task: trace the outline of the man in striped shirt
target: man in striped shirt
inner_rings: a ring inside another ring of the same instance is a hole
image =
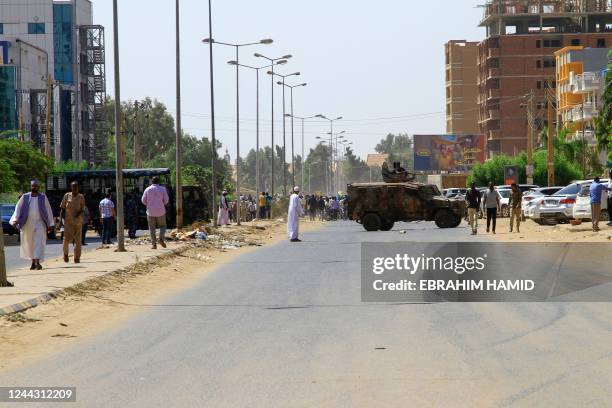
[[[107,192],[105,197],[99,204],[100,215],[102,220],[102,244],[105,245],[105,244],[110,245],[111,243],[111,235],[112,225],[116,215],[114,203],[111,200],[111,193]]]

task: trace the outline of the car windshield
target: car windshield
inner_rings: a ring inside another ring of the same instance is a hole
[[[499,193],[502,198],[509,198],[510,194],[510,190],[498,190]]]
[[[577,194],[580,190],[580,185],[578,184],[570,184],[557,192],[557,193],[553,194],[554,196],[573,195]]]
[[[7,216],[11,217],[15,210],[15,205],[1,205],[0,208],[0,216],[4,216],[3,217]]]

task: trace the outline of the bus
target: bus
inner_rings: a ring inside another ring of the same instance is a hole
[[[46,180],[46,194],[50,202],[55,217],[59,219],[60,210],[59,206],[64,195],[70,191],[70,185],[74,180],[79,183],[80,191],[85,197],[92,224],[96,230],[101,231],[99,203],[104,197],[106,192],[111,192],[113,201],[116,205],[116,170],[85,170],[83,171],[68,171],[48,174]],[[137,204],[137,229],[148,230],[146,209],[141,200],[143,192],[151,183],[151,179],[155,176],[159,177],[161,186],[166,187],[170,199],[167,209],[167,228],[176,228],[175,190],[172,184],[171,170],[167,168],[150,168],[148,169],[123,169],[123,188],[124,198],[131,194]],[[183,198],[183,224],[188,225],[196,221],[209,221],[208,203],[202,188],[198,186],[183,186],[182,190]]]

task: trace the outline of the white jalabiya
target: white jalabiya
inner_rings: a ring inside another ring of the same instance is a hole
[[[20,257],[24,259],[35,259],[44,260],[45,248],[47,237],[47,225],[41,217],[38,205],[38,197],[30,197],[28,217],[24,226],[20,226],[21,232]],[[48,226],[53,226],[52,210],[47,197],[44,198],[48,220],[47,219]],[[19,219],[24,197],[22,196],[10,221],[12,223]]]
[[[228,205],[226,197],[222,196],[220,201],[218,217],[217,226],[221,226],[229,224],[229,218]]]
[[[297,239],[299,234],[299,217],[303,215],[304,211],[300,202],[299,195],[295,193],[291,195],[289,204],[287,222],[287,233],[289,239]]]

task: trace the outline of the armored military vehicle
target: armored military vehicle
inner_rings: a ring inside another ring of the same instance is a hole
[[[404,221],[434,221],[439,228],[455,228],[460,224],[466,212],[466,205],[464,201],[444,198],[436,186],[413,182],[399,183],[381,183],[356,183],[348,186],[348,218],[362,224],[367,231],[387,231],[391,230],[395,222]]]

